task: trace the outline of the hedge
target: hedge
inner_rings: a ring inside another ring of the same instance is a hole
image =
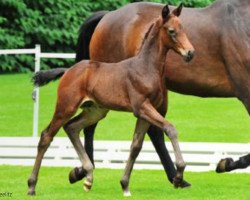
[[[9,49],[34,48],[36,44],[41,44],[42,50],[44,52],[60,52],[71,53],[75,52],[75,44],[77,40],[78,30],[83,21],[94,12],[100,10],[113,10],[133,1],[125,0],[41,0],[37,1],[31,0],[0,0],[0,49]],[[6,56],[0,55],[0,73],[13,72],[26,72],[32,70],[34,67],[34,57],[27,55]],[[42,62],[42,69],[45,69],[59,67],[68,67],[74,62],[73,60],[43,59]],[[214,0],[183,0],[184,5],[190,7],[202,7],[209,4]],[[176,5],[182,1],[172,0],[154,0],[154,2],[158,2]]]

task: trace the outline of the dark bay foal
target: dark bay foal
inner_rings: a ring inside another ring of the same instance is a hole
[[[162,10],[162,16],[155,21],[149,29],[139,54],[136,56],[118,63],[104,63],[86,60],[78,63],[66,71],[63,70],[49,80],[39,82],[39,74],[43,73],[37,73],[34,78],[37,86],[59,77],[63,74],[58,89],[58,94],[56,107],[54,115],[48,127],[42,133],[38,146],[38,152],[32,173],[28,181],[29,189],[28,195],[34,195],[37,179],[43,156],[59,129],[63,126],[75,149],[82,164],[86,177],[83,188],[87,191],[91,189],[93,178],[93,166],[80,140],[79,133],[82,129],[91,125],[104,118],[109,110],[114,110],[132,112],[138,118],[135,129],[134,136],[131,146],[130,153],[121,182],[123,190],[125,196],[129,196],[129,180],[135,160],[141,149],[145,134],[151,124],[155,125],[163,130],[169,138],[173,146],[176,159],[177,174],[174,180],[174,184],[177,188],[182,181],[185,164],[180,151],[177,137],[177,133],[173,125],[164,119],[159,112],[166,104],[165,85],[164,81],[165,61],[168,50],[172,49],[179,54],[183,56],[186,61],[192,60],[194,50],[185,33],[178,17],[181,13],[182,5],[181,5],[170,13],[168,6],[165,6]],[[73,118],[78,108],[84,109],[80,114]]]

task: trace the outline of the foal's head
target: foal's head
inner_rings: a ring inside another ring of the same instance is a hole
[[[185,33],[180,20],[179,17],[181,13],[182,8],[182,4],[180,4],[180,6],[175,9],[171,12],[170,11],[168,6],[167,5],[163,8],[162,13],[162,20],[158,23],[161,23],[160,32],[160,38],[163,43],[163,45],[173,50],[184,57],[184,60],[188,62],[189,61],[193,58],[194,50],[194,49],[192,45],[188,39]]]

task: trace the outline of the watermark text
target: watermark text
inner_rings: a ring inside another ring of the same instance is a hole
[[[12,192],[0,192],[0,198],[3,197],[12,197]]]

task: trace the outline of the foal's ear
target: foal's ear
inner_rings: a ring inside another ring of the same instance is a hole
[[[167,20],[168,17],[170,12],[168,5],[165,5],[162,10],[162,16],[163,20]]]
[[[181,3],[177,8],[172,11],[173,14],[178,17],[180,16],[183,6],[183,3]]]

